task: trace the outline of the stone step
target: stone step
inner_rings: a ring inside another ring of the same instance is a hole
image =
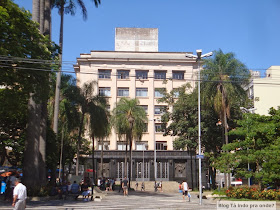
[[[175,181],[162,181],[162,190],[163,192],[170,193],[178,192],[179,188],[179,183]],[[144,182],[145,186],[145,191],[153,191],[156,189],[154,188],[155,182],[153,181],[146,181]],[[136,190],[140,191],[141,190],[141,186],[142,182],[138,182],[138,189]],[[135,185],[136,181],[132,181],[131,183],[131,187],[135,189]],[[159,189],[158,189],[159,193],[161,190]]]

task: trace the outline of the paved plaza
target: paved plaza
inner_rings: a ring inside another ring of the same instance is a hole
[[[216,209],[216,200],[212,199],[203,199],[203,203],[201,207],[199,204],[199,200],[194,192],[190,202],[186,201],[183,201],[181,193],[168,193],[136,192],[130,192],[129,197],[124,197],[122,193],[114,192],[110,192],[100,201],[92,201],[86,202],[79,198],[79,201],[61,200],[39,201],[29,201],[27,204],[27,209],[50,210],[48,209],[64,210],[103,209],[112,209],[116,210],[127,209],[188,209],[203,209],[212,210]],[[11,202],[5,202],[1,200],[0,203],[0,210],[12,209]]]

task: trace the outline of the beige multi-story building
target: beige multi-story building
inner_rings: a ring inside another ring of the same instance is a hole
[[[188,158],[184,152],[178,156],[178,151],[174,151],[174,157],[163,157],[168,153],[162,153],[165,151],[172,151],[174,138],[170,136],[164,136],[161,127],[161,116],[163,108],[167,104],[158,103],[157,99],[162,98],[161,89],[169,92],[187,83],[194,87],[198,69],[196,61],[185,57],[186,52],[158,52],[158,29],[136,28],[116,28],[115,45],[115,51],[92,51],[88,54],[82,54],[77,59],[77,63],[74,67],[76,74],[79,86],[86,82],[94,80],[97,81],[96,93],[106,97],[109,105],[108,109],[112,111],[121,97],[137,98],[142,106],[146,111],[148,119],[146,131],[140,141],[134,140],[132,148],[135,152],[146,150],[151,152],[149,163],[152,163],[152,153],[156,148],[157,154],[157,162],[165,162],[164,165],[160,165],[158,169],[169,173],[169,169],[174,172],[172,178],[170,174],[158,177],[174,180],[176,177],[185,177],[186,174],[190,173],[186,164]],[[120,151],[125,150],[125,142],[119,139],[113,129],[111,134],[108,138],[104,140],[104,150],[113,151]],[[101,143],[96,139],[95,145],[98,145],[97,149],[101,149]],[[118,165],[117,172],[117,178],[121,178],[119,170],[120,165]],[[113,176],[116,172],[108,172],[108,176]],[[146,175],[148,179],[153,176]],[[176,162],[169,162],[168,159],[174,161]],[[138,177],[137,172],[134,176]],[[177,159],[179,161],[176,166]],[[178,174],[175,174],[177,169]]]
[[[189,82],[194,88],[197,69],[196,62],[192,59],[187,59],[184,52],[158,52],[157,29],[151,29],[117,28],[116,33],[115,47],[116,51],[93,51],[89,54],[83,54],[77,59],[77,63],[75,69],[79,86],[88,81],[94,80],[98,82],[96,90],[100,95],[105,96],[108,100],[110,111],[114,108],[121,97],[137,98],[142,106],[146,111],[148,117],[147,128],[141,141],[134,141],[132,148],[134,150],[143,150],[143,145],[146,145],[146,149],[150,150],[154,150],[154,141],[158,150],[173,150],[173,143],[174,137],[167,136],[163,136],[162,132],[160,119],[163,108],[167,104],[158,103],[157,99],[162,98],[161,90],[163,89],[169,92]],[[112,150],[120,150],[124,149],[125,142],[119,141],[115,132],[113,132],[104,144],[109,146],[104,149]],[[155,119],[155,127],[153,119]]]
[[[251,83],[251,91],[249,91],[253,94],[251,98],[254,100],[254,108],[255,108],[254,112],[261,115],[268,115],[270,107],[271,108],[272,107],[276,109],[280,106],[280,98],[276,96],[278,96],[280,89],[280,66],[270,66],[266,71],[266,76],[262,78],[262,77],[254,75],[253,74],[253,79]],[[255,72],[256,75],[259,72]]]

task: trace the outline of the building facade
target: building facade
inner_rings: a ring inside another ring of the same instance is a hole
[[[278,97],[277,96],[280,90],[279,82],[280,72],[280,66],[270,66],[266,71],[266,76],[262,78],[261,77],[257,77],[253,78],[253,94],[255,113],[262,115],[268,115],[270,107],[271,108],[272,107],[276,109],[280,106],[280,98]]]
[[[96,93],[107,98],[109,106],[108,109],[112,111],[121,97],[137,98],[142,106],[146,111],[148,120],[146,129],[141,140],[133,140],[132,148],[133,152],[133,174],[132,179],[143,178],[146,180],[154,180],[153,169],[153,156],[155,149],[157,154],[158,174],[157,178],[164,180],[175,180],[178,178],[184,179],[192,170],[196,177],[196,173],[190,167],[197,168],[195,157],[188,152],[180,151],[173,151],[173,142],[176,137],[164,136],[161,127],[161,117],[162,111],[167,104],[158,103],[158,99],[162,96],[162,90],[169,92],[187,83],[194,87],[197,76],[198,68],[197,64],[194,59],[189,59],[185,57],[186,52],[158,52],[158,29],[116,28],[115,51],[92,51],[88,54],[82,54],[77,59],[77,63],[74,67],[79,86],[86,82],[94,80],[97,81]],[[113,129],[111,134],[104,142],[103,149],[106,155],[104,157],[105,170],[108,176],[118,178],[123,177],[125,141],[117,138],[118,137]],[[96,156],[98,162],[102,146],[100,141],[97,138],[95,143],[97,151]],[[144,169],[144,176],[142,172]]]

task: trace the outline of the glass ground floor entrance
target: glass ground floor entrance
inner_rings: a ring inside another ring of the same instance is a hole
[[[145,151],[145,153],[138,151],[133,151],[132,156],[132,161],[129,160],[129,155],[127,158],[127,163],[125,168],[125,151],[104,151],[102,159],[100,151],[96,151],[93,159],[89,156],[85,164],[85,170],[92,169],[92,164],[94,160],[94,164],[95,178],[103,177],[116,179],[117,181],[127,176],[127,178],[131,176],[132,181],[179,181],[185,180],[193,185],[197,185],[198,181],[198,160],[195,155],[185,151],[156,151],[156,163],[154,163],[154,151]],[[204,170],[202,172],[202,182],[207,186],[208,179],[207,168],[202,160],[202,166]],[[131,171],[129,170],[131,165]]]

